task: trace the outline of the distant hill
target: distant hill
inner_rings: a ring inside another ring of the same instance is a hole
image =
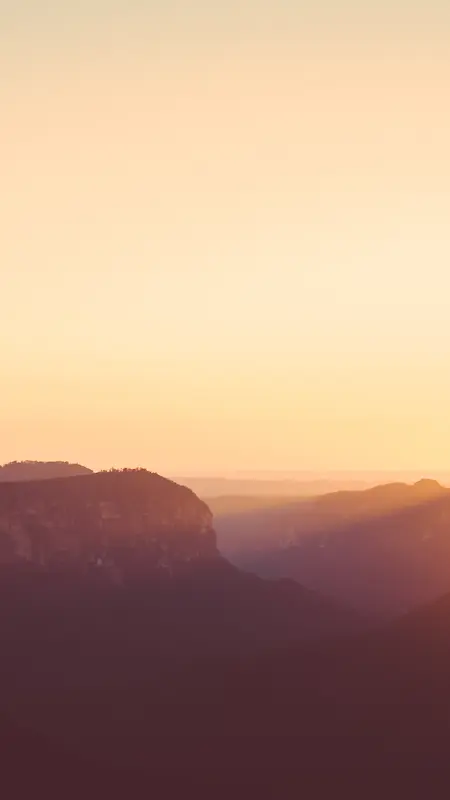
[[[25,461],[19,462],[15,461],[6,464],[0,467],[0,482],[9,482],[39,480],[73,476],[77,475],[92,474],[92,470],[78,464],[73,464],[66,462],[59,461],[55,462]]]
[[[258,496],[244,495],[225,495],[221,496],[204,498],[216,519],[231,515],[238,515],[270,508],[282,507],[286,505],[286,496],[280,496],[262,495]]]
[[[196,494],[204,499],[220,497],[241,496],[257,498],[258,497],[290,497],[294,498],[319,495],[335,491],[347,489],[364,489],[368,485],[363,481],[344,479],[315,479],[311,480],[246,478],[198,477],[174,477],[175,481],[192,489]]]
[[[216,526],[223,551],[230,557],[239,556],[245,552],[262,551],[271,547],[294,545],[304,534],[321,533],[347,525],[352,521],[359,522],[365,519],[378,516],[446,494],[450,492],[435,481],[423,480],[413,485],[398,483],[383,485],[361,491],[340,491],[319,496],[293,499],[278,497],[259,498],[227,497],[214,498],[209,504],[216,517]]]
[[[267,578],[290,577],[316,591],[324,592],[362,611],[392,615],[402,613],[415,605],[430,601],[450,589],[450,491],[434,481],[423,480],[413,485],[391,484],[360,492],[342,492],[304,501],[238,514],[219,516],[215,522],[219,544],[223,553],[237,565]]]

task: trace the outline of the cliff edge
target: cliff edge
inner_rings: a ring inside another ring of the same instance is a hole
[[[158,573],[174,574],[184,564],[218,557],[211,513],[206,504],[199,500],[192,491],[147,470],[123,470],[30,482],[0,483],[0,564],[26,563],[43,568],[69,568],[86,573],[102,574],[119,583],[128,577]]]

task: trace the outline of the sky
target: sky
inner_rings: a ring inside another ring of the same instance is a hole
[[[448,470],[450,462],[450,148],[450,5],[436,0],[375,2],[266,0],[212,1],[79,0],[71,4],[37,0],[0,0],[0,364],[0,462],[25,458],[74,460],[96,467],[141,465],[163,473],[222,473],[232,470]]]

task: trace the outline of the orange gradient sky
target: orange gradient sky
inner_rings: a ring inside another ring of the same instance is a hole
[[[356,15],[347,1],[340,17],[325,0],[311,14],[290,3],[213,4],[206,15],[169,2],[165,12],[156,3],[80,2],[77,12],[43,15],[34,1],[0,2],[1,214],[0,285],[0,462],[22,458],[75,459],[95,467],[139,464],[163,472],[217,472],[233,469],[448,469],[450,446],[450,70],[448,9],[437,3],[411,5],[408,18],[399,1]]]

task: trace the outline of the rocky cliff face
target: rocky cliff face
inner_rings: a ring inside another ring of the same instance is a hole
[[[122,472],[99,473],[52,480],[0,484],[0,563],[28,563],[45,569],[68,568],[103,576],[117,583],[151,573],[172,575],[188,563],[218,558],[211,511],[190,490],[144,470],[127,470]]]

